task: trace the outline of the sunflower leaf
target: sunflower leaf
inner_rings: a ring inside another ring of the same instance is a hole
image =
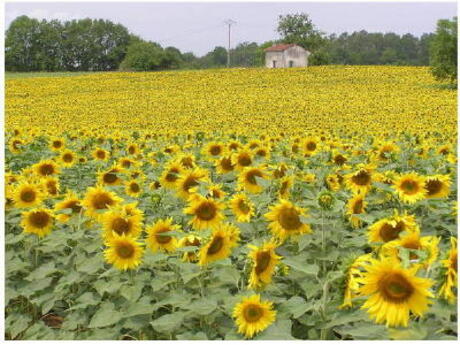
[[[118,322],[122,318],[123,314],[115,310],[114,304],[108,301],[103,303],[99,309],[96,312],[89,323],[88,328],[97,328],[109,326],[114,324]]]

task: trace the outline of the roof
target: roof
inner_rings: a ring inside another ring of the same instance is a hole
[[[265,49],[264,51],[267,52],[281,52],[291,47],[298,46],[295,44],[277,44]]]

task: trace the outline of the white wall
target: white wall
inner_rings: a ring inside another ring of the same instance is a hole
[[[276,61],[276,68],[283,68],[290,67],[289,61],[292,61],[293,65],[292,67],[304,67],[308,66],[308,56],[310,53],[301,47],[295,46],[287,49],[282,52],[265,52],[265,68],[273,68],[273,61]]]

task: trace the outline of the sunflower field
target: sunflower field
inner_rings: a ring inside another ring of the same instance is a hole
[[[5,130],[5,338],[12,339],[242,340],[301,339],[346,340],[373,339],[457,339],[457,92],[441,88],[425,67],[331,66],[283,69],[233,69],[139,73],[95,73],[71,77],[18,78],[6,81]]]

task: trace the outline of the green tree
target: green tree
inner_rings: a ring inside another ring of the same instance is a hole
[[[296,14],[280,15],[278,21],[277,31],[280,35],[283,42],[286,43],[294,43],[313,53],[322,46],[324,45],[325,41],[324,34],[315,27],[308,14],[304,13],[298,13]]]
[[[127,52],[125,57],[120,66],[120,69],[125,70],[142,71],[159,70],[162,63],[163,51],[160,45],[152,42],[141,41],[137,41],[128,46]]]
[[[457,82],[457,17],[454,17],[453,20],[444,19],[438,21],[435,35],[431,41],[430,52],[430,60],[431,70],[436,79],[441,80],[449,79],[453,82]]]

